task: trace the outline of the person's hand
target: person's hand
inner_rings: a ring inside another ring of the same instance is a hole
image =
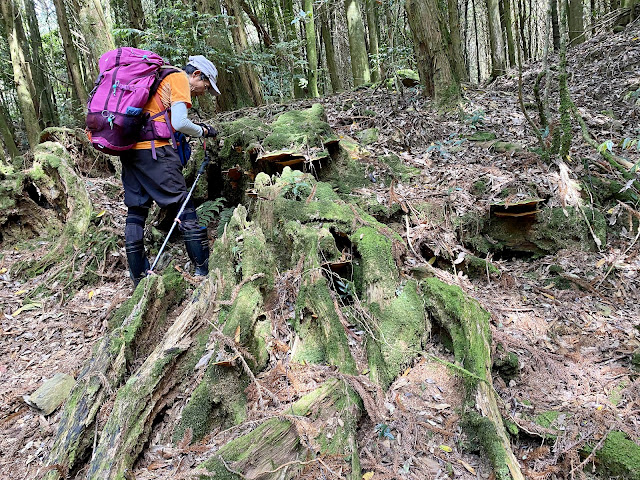
[[[218,134],[217,130],[211,126],[207,125],[203,123],[198,124],[203,128],[203,137],[207,137],[212,138],[217,136]]]

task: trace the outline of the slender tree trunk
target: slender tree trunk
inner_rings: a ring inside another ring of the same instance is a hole
[[[512,7],[511,0],[504,0],[504,27],[506,32],[507,46],[509,65],[513,67],[516,65],[516,58],[514,38],[514,24],[512,14]]]
[[[11,158],[15,158],[19,155],[19,151],[15,142],[13,130],[10,125],[11,120],[4,106],[0,104],[0,136],[5,147],[7,153]]]
[[[24,4],[30,32],[30,40],[32,56],[32,72],[39,109],[38,114],[43,123],[43,126],[52,126],[59,123],[58,117],[54,101],[53,90],[45,68],[46,61],[42,46],[42,40],[41,38],[33,0],[25,0]]]
[[[318,59],[316,43],[315,18],[313,11],[313,0],[304,0],[304,9],[307,14],[307,18],[305,24],[305,28],[306,46],[308,66],[308,87],[310,96],[314,98],[319,97],[318,86],[318,77],[317,73]]]
[[[453,69],[458,81],[468,81],[462,48],[463,43],[461,39],[460,28],[460,13],[458,7],[458,0],[448,0],[447,10],[448,14],[448,25],[450,41],[449,44],[449,57],[451,61]]]
[[[128,15],[128,21],[130,28],[142,31],[146,28],[146,22],[143,9],[141,0],[126,0],[126,8]],[[138,45],[138,39],[137,35],[131,35],[130,38],[131,43],[134,47]]]
[[[488,19],[492,66],[491,69],[491,76],[494,77],[501,75],[506,71],[505,64],[505,58],[504,43],[502,33],[502,29],[500,21],[499,0],[486,0]]]
[[[12,0],[0,0],[0,11],[5,21],[6,38],[8,43],[15,83],[18,103],[22,114],[30,147],[33,149],[39,142],[40,129],[32,92],[33,87],[30,88],[31,81],[28,76],[30,71],[27,59],[25,56],[26,45],[21,44],[17,23],[22,21],[15,4]]]
[[[553,50],[558,51],[560,47],[560,35],[558,13],[558,9],[557,0],[550,0],[551,14],[552,31],[553,45]]]
[[[244,22],[242,16],[242,9],[240,0],[229,0],[227,4],[228,13],[234,17],[234,24],[231,30],[237,54],[241,54],[248,49],[248,42],[246,34]],[[263,103],[262,93],[258,76],[252,67],[246,63],[241,65],[239,69],[241,81],[245,84],[245,88],[250,94],[254,104],[257,106]]]
[[[474,33],[475,41],[476,52],[477,76],[477,83],[480,83],[482,79],[481,70],[480,46],[479,35],[479,29],[477,19],[477,9],[476,0],[471,0],[472,5],[473,9]]]
[[[329,5],[325,4],[320,7],[321,31],[322,39],[324,44],[327,63],[327,67],[329,71],[331,86],[333,92],[335,93],[341,91],[343,87],[341,79],[338,70],[333,42],[331,34],[331,30],[329,22],[329,17],[327,9]]]
[[[247,15],[257,31],[259,36],[262,40],[265,47],[269,48],[274,43],[267,29],[263,26],[258,17],[253,10],[249,4],[244,0],[242,0],[241,4],[243,10]]]
[[[265,11],[267,18],[267,24],[268,24],[271,37],[275,43],[280,43],[280,38],[279,34],[277,16],[278,2],[274,0],[267,0],[265,7]]]
[[[436,0],[407,0],[405,5],[408,20],[414,40],[414,48],[420,77],[426,94],[433,97],[439,103],[446,103],[459,98],[459,85],[456,80],[450,61],[446,53],[447,49],[441,32]]]
[[[239,67],[234,67],[230,73],[223,65],[217,65],[218,69],[218,80],[217,85],[221,93],[220,97],[216,97],[217,108],[222,111],[227,111],[253,105],[253,101],[249,91],[246,88],[245,82],[239,81],[242,74]],[[213,28],[219,33],[207,36],[207,44],[217,51],[230,55],[234,55],[234,48],[229,39],[227,32],[227,26],[224,20],[220,19]],[[203,13],[207,13],[218,16],[222,14],[222,10],[220,0],[200,0],[198,10]]]
[[[523,56],[525,61],[529,59],[529,45],[528,38],[526,34],[526,20],[527,16],[526,11],[526,5],[525,0],[519,0],[519,25],[521,48],[521,52]]]
[[[114,49],[115,45],[111,31],[112,31],[111,16],[104,11],[101,0],[77,0],[78,25],[82,32],[84,39],[84,43],[88,51],[87,57],[88,65],[85,65],[87,78],[92,81],[96,78],[99,72],[98,62],[101,55],[107,51]]]
[[[371,77],[365,40],[364,24],[361,12],[359,0],[344,0],[345,9],[347,20],[349,45],[354,86],[357,86],[371,82]]]
[[[295,26],[292,22],[294,18],[293,9],[293,0],[284,0],[283,7],[284,20],[287,42],[297,42],[297,37]],[[300,84],[300,80],[303,76],[298,65],[294,65],[292,71],[292,79],[294,98],[304,98],[305,94],[303,89]]]
[[[583,0],[568,0],[568,32],[570,45],[575,45],[583,42],[584,38],[583,7]]]
[[[378,26],[378,21],[377,4],[376,0],[365,0],[366,16],[368,29],[369,51],[369,55],[373,58],[372,63],[373,67],[371,70],[371,78],[373,82],[380,82],[381,78],[381,67],[378,56],[379,54]]]
[[[83,106],[87,104],[88,94],[83,79],[78,53],[73,42],[67,14],[63,0],[53,0],[56,11],[57,18],[68,70],[73,87],[72,91],[79,104]]]

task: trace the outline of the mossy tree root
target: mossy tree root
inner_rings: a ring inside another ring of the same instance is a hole
[[[58,212],[64,227],[58,238],[56,245],[47,254],[32,265],[27,266],[22,264],[14,270],[16,274],[23,268],[30,276],[41,273],[60,261],[69,248],[78,247],[86,241],[85,236],[90,224],[92,209],[92,203],[84,182],[75,172],[72,160],[68,152],[59,142],[45,142],[35,148],[33,165],[26,173],[30,181],[37,188],[40,198],[40,202],[46,204],[48,208]]]
[[[180,293],[184,288],[184,282],[180,276],[171,271],[163,277],[154,276],[141,283],[134,295],[118,309],[111,320],[112,330],[95,347],[92,357],[87,361],[78,377],[77,383],[65,405],[53,446],[48,456],[47,465],[60,465],[63,470],[72,471],[84,460],[93,441],[96,418],[103,405],[124,380],[128,367],[135,359],[136,353],[148,349],[147,336],[154,328],[162,328],[162,324],[169,308],[181,298]],[[51,470],[45,478],[52,480],[60,478],[58,470]]]
[[[464,421],[470,434],[476,437],[492,463],[496,477],[500,480],[525,480],[512,449],[497,404],[491,378],[491,359],[489,321],[489,314],[474,300],[466,296],[459,287],[448,285],[435,278],[425,279],[421,284],[426,305],[433,318],[446,329],[451,338],[456,362],[466,370],[465,385],[466,393]]]

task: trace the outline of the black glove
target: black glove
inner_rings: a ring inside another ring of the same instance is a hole
[[[211,126],[207,125],[203,123],[199,123],[201,124],[197,124],[203,128],[203,136],[212,138],[217,136],[218,135],[218,131],[214,128]]]

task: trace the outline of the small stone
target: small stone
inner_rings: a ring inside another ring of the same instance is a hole
[[[27,404],[39,410],[43,415],[47,416],[57,409],[66,399],[69,395],[75,383],[75,379],[69,375],[62,373],[57,373],[51,379],[47,380],[31,395],[25,395],[23,398]]]

